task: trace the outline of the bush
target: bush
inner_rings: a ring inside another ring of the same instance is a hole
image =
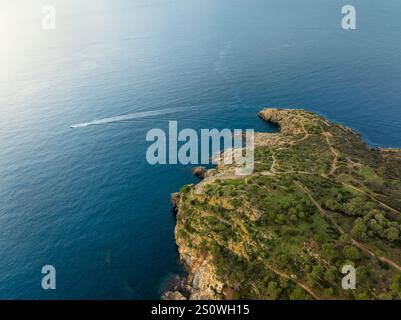
[[[309,295],[300,288],[298,287],[296,287],[292,292],[290,295],[290,300],[308,300],[310,299]]]
[[[276,300],[278,299],[281,291],[279,287],[278,289],[277,283],[273,281],[274,282],[270,282],[267,289],[267,294],[269,298],[269,299]]]
[[[335,267],[331,266],[326,271],[324,275],[325,280],[330,283],[334,283],[336,281],[337,277],[337,269]]]
[[[350,200],[352,201],[347,202],[343,207],[344,212],[352,216],[363,216],[369,209],[373,209],[371,207],[372,205],[363,198],[361,197],[356,197],[352,199]]]
[[[327,244],[327,243],[323,245],[322,252],[323,256],[330,261],[332,261],[337,257],[337,253],[333,246],[331,244]]]
[[[359,239],[363,241],[366,241],[368,237],[367,236],[367,227],[363,219],[362,218],[358,218],[355,222],[351,232],[352,236],[357,237],[355,238]]]
[[[191,190],[191,186],[187,184],[188,185],[185,185],[181,188],[180,193],[186,194],[187,193]]]
[[[401,299],[401,274],[398,274],[393,277],[392,282],[390,286],[390,290],[393,297]]]
[[[284,215],[280,214],[276,215],[275,221],[277,224],[281,224],[281,225],[285,223],[286,221]]]
[[[326,288],[325,287],[324,292],[327,297],[329,297],[333,296],[334,290],[333,288],[329,287],[330,288]]]
[[[337,201],[333,199],[327,199],[324,203],[324,207],[332,211],[342,211],[342,207],[340,203]]]
[[[361,254],[358,248],[354,246],[350,245],[346,246],[345,246],[343,250],[343,255],[344,253],[345,258],[350,260],[355,261],[359,260],[361,258]]]
[[[398,229],[394,227],[391,227],[386,230],[386,238],[390,241],[395,241],[399,239],[399,233]]]

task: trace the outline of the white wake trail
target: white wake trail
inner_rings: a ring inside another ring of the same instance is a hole
[[[141,118],[161,115],[179,112],[186,111],[190,110],[195,108],[195,106],[188,107],[180,107],[167,109],[163,109],[151,111],[138,112],[121,115],[94,120],[89,122],[74,124],[69,127],[73,128],[79,128],[91,126],[96,125],[100,125],[131,120]]]

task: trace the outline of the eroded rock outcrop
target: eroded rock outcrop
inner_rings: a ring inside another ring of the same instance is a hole
[[[207,170],[206,168],[202,166],[197,166],[199,167],[196,167],[192,169],[192,173],[197,177],[201,179],[205,178],[206,172],[207,174]]]
[[[377,150],[369,148],[355,132],[341,125],[331,123],[322,117],[302,110],[264,109],[259,114],[260,118],[279,124],[280,133],[258,133],[255,138],[255,170],[250,176],[236,177],[231,166],[220,166],[202,173],[204,178],[198,185],[185,187],[171,198],[177,213],[175,233],[180,259],[188,273],[165,297],[171,299],[345,299],[365,298],[374,299],[401,297],[401,293],[396,292],[397,275],[401,267],[401,195],[401,159],[399,149]],[[351,260],[355,262],[370,274],[375,274],[374,279],[367,277],[364,283],[351,293],[341,288],[341,275],[336,271],[338,267]],[[375,248],[385,248],[379,257],[376,253]]]

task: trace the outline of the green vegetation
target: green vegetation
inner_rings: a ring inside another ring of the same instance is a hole
[[[217,298],[251,299],[401,299],[401,264],[401,152],[372,149],[365,145],[357,134],[342,126],[329,123],[323,118],[301,110],[274,110],[262,115],[265,119],[278,122],[282,131],[282,135],[261,136],[262,143],[255,145],[255,171],[252,175],[239,179],[227,179],[224,174],[231,171],[230,167],[219,168],[217,178],[201,181],[202,190],[188,186],[182,187],[177,220],[176,238],[181,250],[195,259],[208,259],[216,271],[216,276],[224,285],[223,289],[214,288]],[[341,286],[341,269],[346,264],[353,264],[357,271],[357,290],[344,290]]]

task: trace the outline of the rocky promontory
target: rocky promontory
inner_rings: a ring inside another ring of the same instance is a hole
[[[189,274],[165,297],[171,299],[401,299],[401,153],[399,149],[383,149],[371,148],[365,144],[357,133],[342,125],[331,123],[321,116],[302,110],[265,109],[258,114],[264,120],[276,123],[281,127],[279,133],[257,133],[255,139],[255,171],[247,176],[233,176],[233,166],[219,166],[209,173],[202,171],[203,180],[196,186],[185,186],[172,198],[177,214],[175,234],[181,261]],[[355,290],[345,290],[342,285],[342,267],[349,264],[355,268],[358,280]]]

